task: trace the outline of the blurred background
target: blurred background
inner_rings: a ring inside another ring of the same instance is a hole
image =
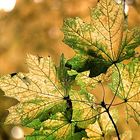
[[[57,62],[62,51],[68,59],[75,53],[71,49],[62,42],[63,38],[63,34],[60,29],[61,29],[63,23],[63,19],[67,17],[75,17],[77,16],[82,18],[85,20],[89,18],[89,7],[95,7],[98,0],[0,0],[0,74],[10,73],[18,71],[25,71],[26,69],[24,65],[24,60],[26,53],[31,53],[44,56],[48,54],[53,56],[54,60]],[[140,23],[140,0],[127,0],[127,4],[129,4],[128,18],[129,26],[130,28],[134,26],[138,26]],[[115,0],[118,1],[120,0]]]
[[[62,42],[63,38],[63,34],[60,29],[61,29],[63,23],[63,19],[65,18],[78,16],[85,20],[85,21],[89,19],[89,7],[95,7],[97,3],[97,0],[0,0],[0,75],[4,74],[16,72],[21,71],[26,72],[27,70],[26,66],[24,65],[25,59],[27,53],[31,53],[36,55],[43,56],[51,55],[56,63],[57,64],[59,60],[60,55],[64,52],[66,59],[70,58],[74,55],[74,51]],[[128,20],[129,28],[140,25],[140,0],[126,0],[128,7],[127,12],[128,10]],[[7,110],[9,107],[17,103],[18,101],[9,99],[4,96],[4,93],[0,93],[0,122],[4,121],[5,118],[8,113]],[[0,125],[0,140],[8,140],[7,133]],[[10,103],[5,106],[6,107],[2,107],[2,101],[4,97],[6,101]],[[19,132],[22,136],[22,131],[16,128],[12,132],[13,136],[15,132]],[[137,136],[139,132],[135,132],[135,136]],[[25,131],[28,132],[28,130]],[[136,140],[136,138],[133,139]]]
[[[37,0],[6,0],[7,4],[4,0],[0,0],[3,1],[3,9],[1,5],[0,18],[0,73],[8,73],[16,71],[23,71],[25,67],[24,66],[24,58],[26,53],[32,53],[38,55],[47,55],[48,53],[53,56],[54,59],[57,60],[62,52],[65,53],[66,57],[70,57],[73,55],[73,51],[67,46],[62,43],[63,35],[60,29],[61,29],[63,23],[63,19],[67,17],[72,17],[79,16],[82,18],[87,18],[89,11],[89,7],[92,7],[96,5],[96,1],[94,0]]]

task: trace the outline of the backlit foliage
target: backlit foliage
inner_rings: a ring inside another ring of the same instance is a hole
[[[72,48],[73,48],[76,54],[73,58],[67,61],[62,53],[59,66],[55,66],[50,56],[46,57],[43,57],[31,55],[27,55],[26,61],[29,71],[28,73],[21,73],[21,72],[9,74],[10,75],[1,76],[0,81],[0,88],[4,91],[6,95],[19,100],[19,103],[9,109],[10,112],[5,122],[5,125],[11,124],[24,126],[35,129],[31,134],[26,136],[27,140],[88,140],[106,140],[125,139],[128,135],[130,140],[132,136],[132,131],[120,131],[117,124],[120,118],[118,107],[123,104],[126,112],[124,113],[125,119],[128,124],[131,117],[139,126],[140,120],[140,95],[139,97],[140,89],[140,78],[139,55],[135,53],[135,48],[140,45],[140,29],[136,29],[128,30],[125,17],[124,16],[122,3],[118,4],[113,0],[100,0],[97,5],[96,8],[90,9],[90,15],[91,19],[89,24],[78,18],[69,18],[65,20],[62,29],[64,33],[64,42]],[[103,89],[103,96],[100,103],[92,91],[99,85],[101,85]],[[106,103],[105,96],[110,93],[105,92],[105,86],[108,86],[111,90],[113,95],[109,103]],[[129,64],[124,64],[123,60],[130,59]],[[116,98],[120,99],[119,103],[114,102]]]
[[[139,30],[133,29],[129,31],[125,22],[123,10],[123,6],[122,4],[118,4],[113,0],[100,0],[97,5],[97,7],[90,10],[91,19],[89,23],[84,22],[82,19],[78,18],[69,18],[64,21],[64,24],[62,30],[64,33],[64,42],[68,45],[75,50],[76,54],[72,59],[68,61],[67,66],[71,67],[79,72],[90,70],[90,74],[89,75],[90,77],[94,77],[102,73],[105,73],[110,66],[115,63],[117,63],[125,59],[128,59],[134,55],[135,53],[134,49],[140,44],[140,39],[139,41],[140,34]]]
[[[117,93],[116,93],[119,98],[124,102],[126,111],[125,113],[127,117],[127,119],[132,118],[139,124],[140,124],[140,84],[140,62],[139,58],[136,58],[134,59],[126,65],[122,64],[118,64],[119,72],[120,73],[115,72],[113,73],[112,78],[112,83],[110,85],[112,89],[113,92],[116,92],[116,89],[114,89],[120,81],[120,84],[118,88]],[[121,81],[118,77],[119,77],[119,73],[121,77]]]

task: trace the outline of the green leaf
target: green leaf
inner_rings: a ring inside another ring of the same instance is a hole
[[[85,71],[90,70],[89,78],[90,77],[95,77],[101,74],[102,73],[106,73],[107,69],[111,66],[111,63],[105,60],[101,57],[97,56],[99,57],[97,58],[91,56],[85,55],[82,56],[78,54],[79,55],[77,55],[71,59],[67,61],[66,66],[66,67],[70,67],[72,69],[76,70],[77,72],[81,72]]]
[[[65,62],[64,55],[62,54],[60,59],[60,63],[59,67],[56,67],[57,75],[58,75],[58,79],[60,82],[64,90],[66,90],[66,96],[67,96],[70,89],[72,84],[75,79],[75,78],[77,75],[77,73],[73,73],[67,70],[69,70],[69,69],[65,67]]]
[[[118,4],[113,0],[100,0],[95,8],[90,9],[90,23],[86,23],[81,19],[77,17],[78,18],[68,18],[64,20],[64,24],[63,25],[62,30],[64,34],[64,42],[72,48],[73,48],[76,53],[76,54],[72,59],[68,60],[66,66],[75,70],[78,72],[82,72],[85,71],[90,70],[90,74],[89,75],[90,77],[94,77],[99,75],[102,73],[106,73],[107,69],[114,63],[118,63],[135,55],[135,53],[134,49],[140,45],[140,41],[139,36],[140,38],[140,33],[139,29],[133,29],[129,31],[127,26],[125,22],[123,10],[123,5],[122,3]]]
[[[82,138],[87,136],[85,131],[83,129],[83,131],[75,133],[74,134],[71,139],[69,139],[70,140],[72,139],[73,140],[81,140]]]
[[[71,98],[73,107],[73,111],[72,120],[76,125],[77,126],[80,128],[85,129],[89,124],[93,124],[95,122],[96,118],[97,117],[99,113],[97,107],[96,109],[94,102],[95,104],[95,97],[93,96],[89,93],[88,93],[86,89],[84,90],[82,86],[81,90],[76,92],[76,91],[71,92]]]
[[[41,121],[38,119],[34,119],[32,122],[27,124],[26,126],[32,128],[37,129],[37,130],[41,128]]]

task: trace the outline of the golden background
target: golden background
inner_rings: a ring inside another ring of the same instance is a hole
[[[35,0],[17,0],[16,6],[12,11],[8,12],[0,11],[0,75],[21,71],[28,71],[24,63],[25,61],[26,54],[29,53],[35,54],[40,56],[44,56],[51,55],[56,63],[57,64],[59,60],[60,55],[64,52],[66,59],[70,58],[74,55],[74,51],[62,42],[63,38],[63,34],[61,30],[60,30],[62,26],[64,18],[73,17],[79,17],[85,20],[89,19],[89,7],[95,7],[97,3],[97,0],[43,0],[39,2],[35,2]],[[129,3],[128,22],[129,28],[140,25],[140,0],[135,0],[132,4],[131,0],[127,0]],[[123,112],[124,114],[124,107],[120,105],[119,109],[121,117],[119,124],[119,128],[129,130],[130,128],[133,132],[133,140],[139,140],[140,133],[140,128],[132,121],[130,121],[130,124],[124,123]],[[101,95],[95,94],[100,92],[101,88],[97,87],[94,92],[95,95],[97,95],[99,100],[101,99]],[[107,92],[106,100],[112,99],[112,94],[108,91]],[[0,102],[0,107],[2,104]]]

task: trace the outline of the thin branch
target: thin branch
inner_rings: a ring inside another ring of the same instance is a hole
[[[109,107],[108,109],[104,101],[101,103],[101,105],[105,110],[109,117],[114,127],[118,140],[121,140],[119,134],[119,132],[117,126],[114,121],[112,116],[111,115],[109,111]]]
[[[114,121],[108,109],[106,109],[106,111],[113,125],[115,129],[118,140],[121,140],[119,134],[119,132],[117,126]]]

